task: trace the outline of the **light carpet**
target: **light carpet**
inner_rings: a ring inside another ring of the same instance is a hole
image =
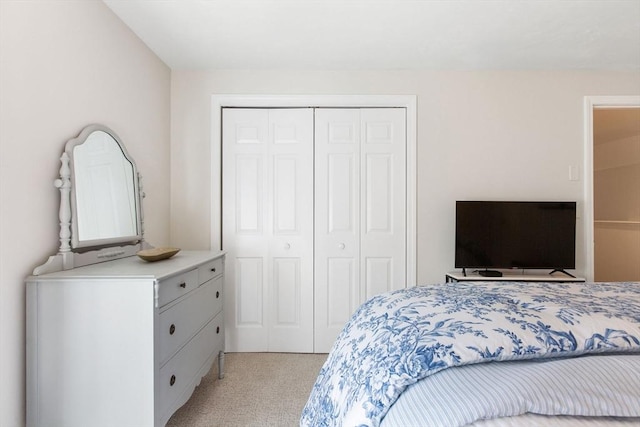
[[[327,358],[327,354],[257,353],[226,353],[223,380],[218,379],[217,363],[203,379],[188,402],[176,412],[168,422],[166,427],[285,427],[298,425],[301,413],[320,369]]]

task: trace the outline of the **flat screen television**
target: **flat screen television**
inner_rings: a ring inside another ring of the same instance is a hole
[[[526,201],[456,201],[455,267],[465,269],[470,268],[477,269],[480,274],[487,276],[497,276],[502,275],[494,269],[549,269],[566,273],[565,269],[575,269],[576,215],[576,202]]]

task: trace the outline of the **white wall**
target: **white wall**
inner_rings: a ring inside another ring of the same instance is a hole
[[[212,181],[210,167],[211,94],[398,94],[417,95],[418,105],[418,208],[417,219],[418,283],[442,282],[446,272],[453,269],[455,199],[576,200],[581,211],[584,199],[584,167],[583,102],[586,95],[640,95],[640,75],[636,72],[548,71],[485,71],[481,72],[391,71],[310,72],[306,71],[246,71],[224,70],[207,72],[173,71],[172,76],[171,134],[172,154],[172,211],[171,232],[173,244],[200,249],[209,247],[211,182],[219,186],[219,170],[215,167]],[[578,249],[577,272],[583,274],[585,266],[581,213],[578,222]],[[580,180],[569,181],[569,167],[577,168]]]
[[[142,173],[145,191],[146,235],[152,244],[169,244],[169,156],[170,70],[100,1],[2,1],[0,5],[0,350],[0,427],[24,426],[25,407],[25,278],[33,269],[57,251],[59,191],[52,185],[60,167],[59,158],[67,140],[76,136],[85,125],[96,122],[109,126],[121,137]]]

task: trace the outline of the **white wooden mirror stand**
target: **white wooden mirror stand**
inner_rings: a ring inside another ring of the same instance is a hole
[[[60,222],[60,245],[58,253],[50,257],[48,261],[34,270],[33,274],[38,275],[135,255],[138,250],[151,247],[144,239],[142,200],[144,196],[141,180],[134,161],[128,154],[124,145],[114,131],[100,124],[93,124],[84,128],[78,136],[68,141],[61,156],[60,177],[53,182],[60,192],[59,218]]]

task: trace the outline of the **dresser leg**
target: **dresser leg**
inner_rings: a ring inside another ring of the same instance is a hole
[[[218,366],[219,372],[218,377],[219,379],[223,379],[224,377],[224,358],[225,356],[223,351],[220,351],[218,355]]]

